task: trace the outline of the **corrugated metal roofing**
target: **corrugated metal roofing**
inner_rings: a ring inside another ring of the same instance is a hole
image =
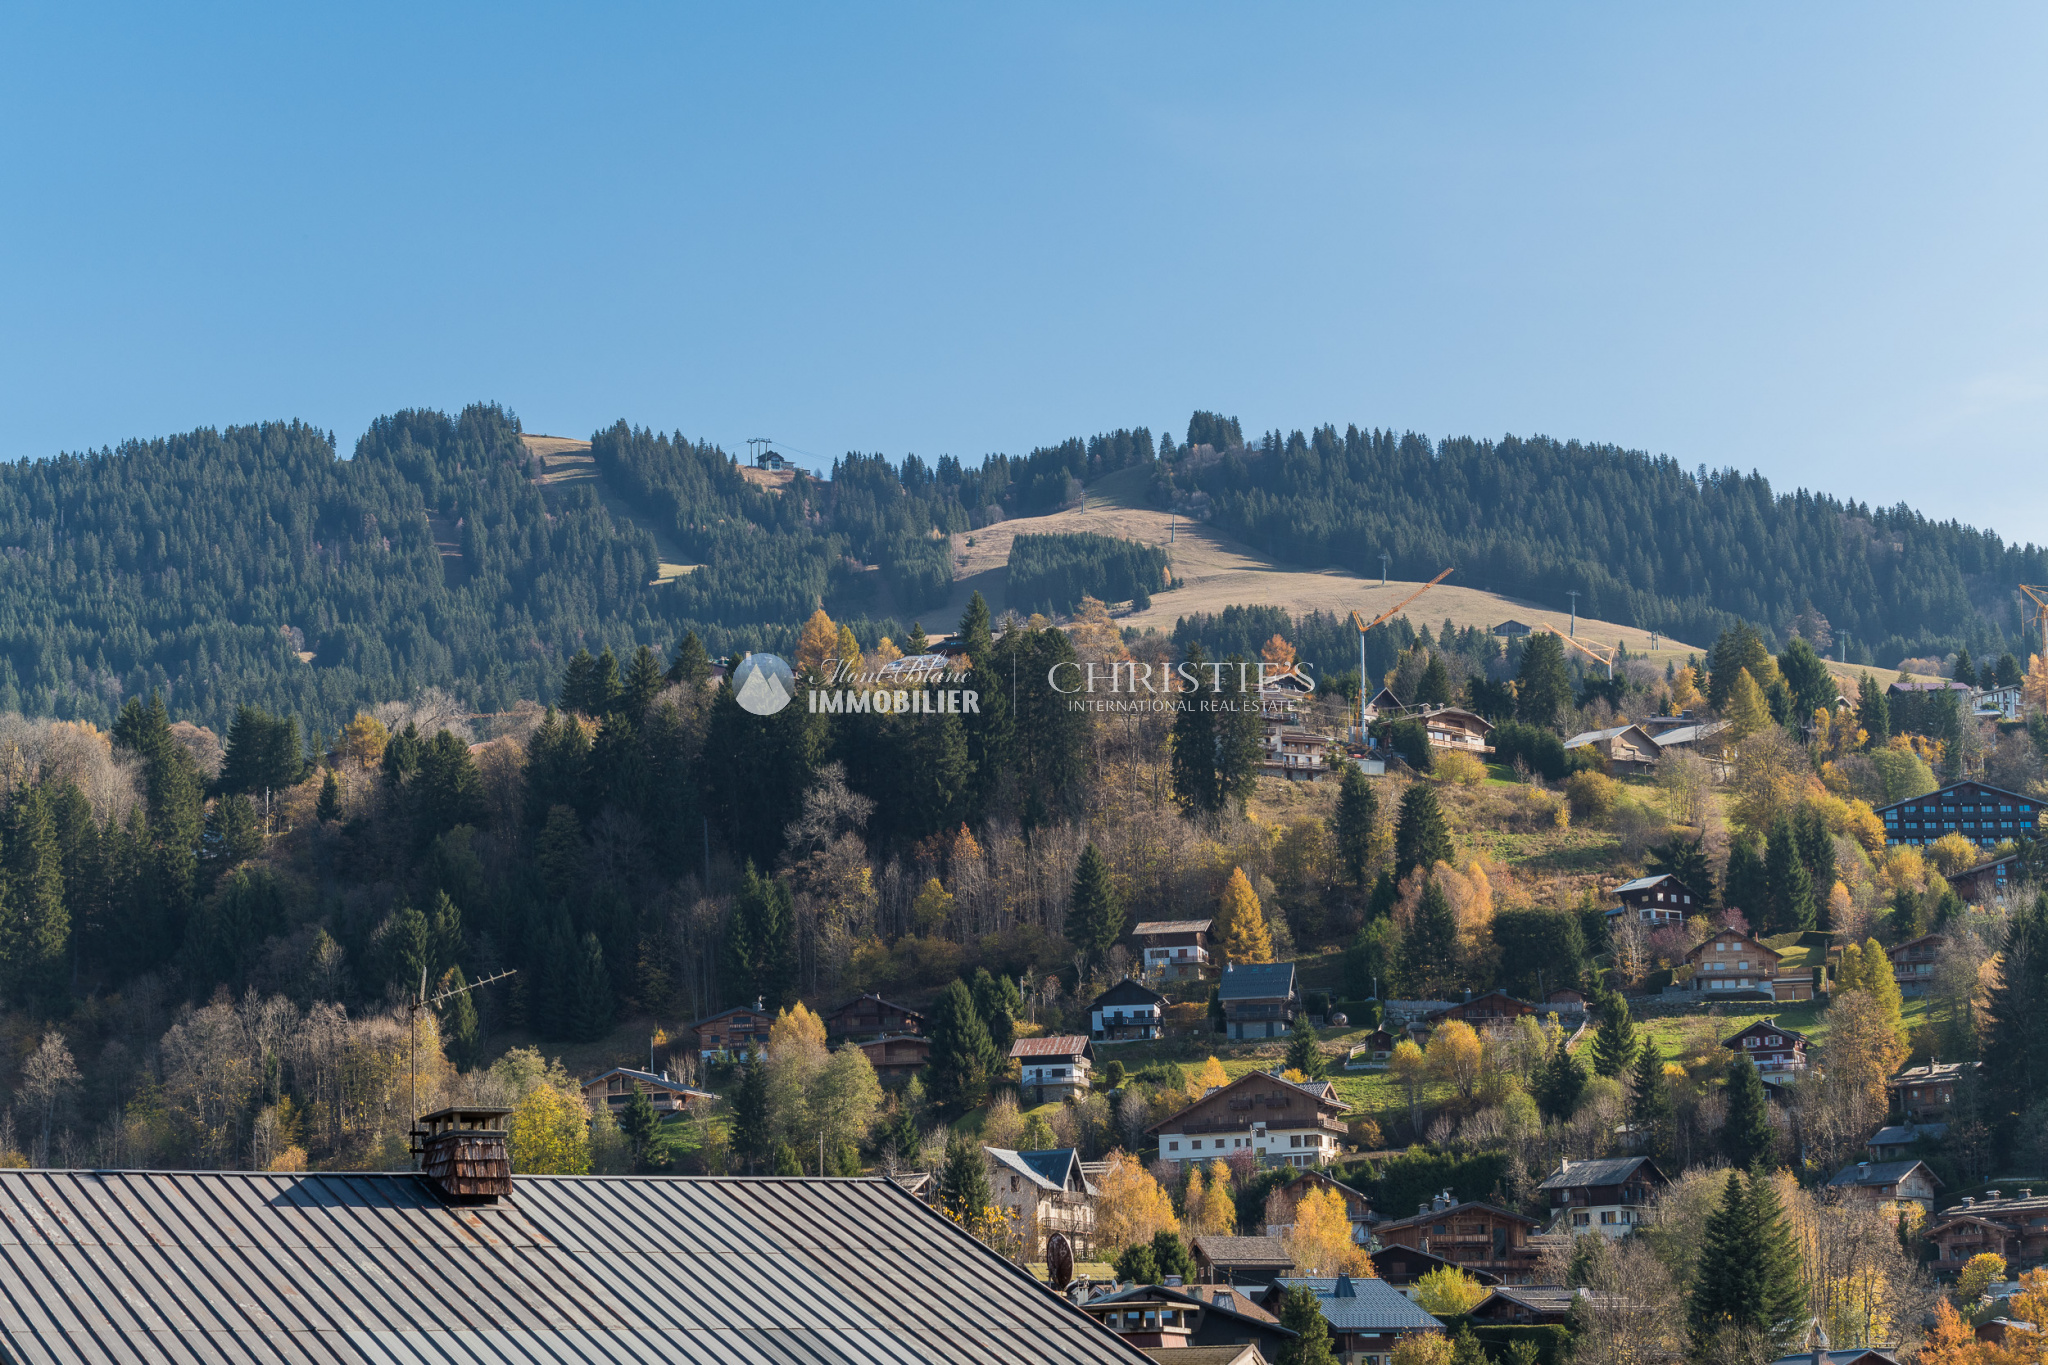
[[[1614,1185],[1625,1183],[1641,1168],[1648,1166],[1662,1184],[1662,1176],[1648,1157],[1637,1157],[1572,1160],[1548,1176],[1536,1186],[1539,1191]]]
[[[650,1361],[655,1362],[1138,1362],[1141,1354],[885,1180],[516,1177],[514,1196],[495,1207],[447,1207],[415,1175],[0,1171],[0,1350],[12,1362]]]
[[[1233,965],[1223,973],[1219,986],[1219,1000],[1226,1001],[1287,997],[1292,992],[1294,981],[1294,965],[1290,963],[1264,965]]]
[[[1411,1330],[1442,1330],[1442,1323],[1385,1282],[1376,1278],[1284,1277],[1276,1280],[1274,1293],[1303,1284],[1317,1294],[1319,1306],[1330,1326],[1338,1331],[1381,1332]]]

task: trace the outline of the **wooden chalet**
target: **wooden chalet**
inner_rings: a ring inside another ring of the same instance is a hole
[[[1368,723],[1384,716],[1404,714],[1407,709],[1389,688],[1383,687],[1370,698],[1363,709],[1364,718]]]
[[[1226,964],[1218,991],[1228,1037],[1236,1039],[1285,1036],[1291,1032],[1298,1005],[1295,983],[1295,969],[1292,963],[1264,964]]]
[[[1268,714],[1264,721],[1264,730],[1258,768],[1262,774],[1294,781],[1319,781],[1333,770],[1332,754],[1335,746],[1331,738],[1301,725],[1293,718]]]
[[[1037,1093],[1040,1103],[1085,1095],[1090,1088],[1090,1076],[1094,1055],[1091,1040],[1081,1035],[1057,1035],[1045,1037],[1017,1039],[1008,1056],[1020,1064],[1020,1083],[1025,1089]]]
[[[1282,1238],[1274,1236],[1231,1236],[1207,1234],[1196,1236],[1189,1245],[1203,1283],[1262,1287],[1293,1270],[1292,1260]]]
[[[865,993],[828,1012],[824,1020],[828,1035],[835,1037],[877,1037],[887,1034],[923,1034],[926,1030],[925,1016],[919,1012],[888,1001],[874,994]]]
[[[1377,1225],[1373,1233],[1384,1246],[1402,1245],[1418,1248],[1472,1271],[1485,1270],[1509,1285],[1532,1283],[1539,1252],[1529,1244],[1529,1236],[1539,1225],[1535,1219],[1479,1201],[1455,1202],[1447,1190],[1410,1217]]]
[[[2021,855],[2016,852],[2002,857],[1990,859],[1961,870],[1949,879],[1951,889],[1968,903],[1980,905],[2004,903],[2012,886],[2022,879]]]
[[[1963,1198],[1960,1203],[1931,1216],[1922,1236],[1938,1249],[1929,1269],[1938,1274],[1951,1274],[1960,1270],[1974,1254],[1989,1253],[2003,1257],[2009,1265],[2036,1264],[2048,1258],[2048,1197],[2036,1197],[2033,1188],[2020,1188],[2012,1198],[1993,1188],[1980,1198]]]
[[[1429,1013],[1426,1018],[1432,1028],[1454,1019],[1464,1022],[1481,1032],[1512,1029],[1519,1018],[1539,1014],[1538,1008],[1497,989]]]
[[[1774,1019],[1763,1019],[1754,1022],[1722,1042],[1724,1046],[1749,1056],[1768,1085],[1780,1082],[1805,1069],[1807,1065],[1806,1050],[1809,1040],[1805,1035],[1780,1024]]]
[[[1876,812],[1883,822],[1887,845],[1919,846],[1934,843],[1945,835],[1954,834],[1988,850],[2004,840],[2024,840],[2036,837],[2043,801],[1972,780],[1948,784],[1934,792],[1878,807]]]
[[[1610,773],[1618,775],[1642,774],[1654,771],[1663,751],[1653,736],[1637,724],[1626,723],[1611,728],[1580,733],[1564,741],[1565,750],[1587,749],[1600,755]]]
[[[1689,989],[1705,993],[1752,991],[1774,998],[1781,954],[1752,937],[1735,930],[1723,929],[1693,948],[1685,960],[1692,969]]]
[[[1158,1140],[1160,1159],[1183,1164],[1210,1161],[1249,1149],[1269,1164],[1315,1168],[1334,1158],[1347,1131],[1341,1117],[1348,1107],[1327,1083],[1299,1084],[1265,1072],[1252,1071],[1216,1089],[1183,1110],[1152,1125],[1146,1132]]]
[[[1167,1347],[1171,1353],[1162,1358],[1199,1363],[1229,1348],[1253,1348],[1256,1359],[1273,1361],[1298,1334],[1279,1323],[1278,1317],[1232,1286],[1136,1285],[1080,1304],[1081,1310],[1132,1345],[1150,1353]]]
[[[1616,888],[1614,894],[1619,904],[1605,911],[1609,919],[1632,918],[1647,926],[1683,925],[1688,918],[1703,911],[1704,905],[1692,890],[1671,874],[1658,874],[1627,881]]]
[[[1493,753],[1489,740],[1494,727],[1492,723],[1476,713],[1458,707],[1429,708],[1420,715],[1430,747],[1479,754]]]
[[[1978,1062],[1957,1062],[1943,1063],[1936,1059],[1922,1065],[1905,1068],[1888,1080],[1896,1111],[1910,1124],[1946,1123],[1954,1106],[1958,1087],[1975,1077],[1982,1064]]]
[[[1887,950],[1887,956],[1902,997],[1911,998],[1925,994],[1931,982],[1936,960],[1948,941],[1947,935],[1931,932],[1899,944]]]
[[[906,1033],[886,1035],[851,1043],[867,1056],[879,1079],[886,1081],[906,1079],[920,1071],[928,1064],[932,1045],[930,1039],[922,1035]]]
[[[1305,1171],[1269,1192],[1263,1212],[1265,1233],[1269,1236],[1283,1236],[1294,1228],[1298,1203],[1308,1192],[1320,1190],[1334,1192],[1342,1199],[1351,1225],[1353,1240],[1363,1246],[1369,1239],[1370,1201],[1367,1195],[1339,1182],[1320,1170]]]
[[[1125,978],[1093,1000],[1091,1007],[1091,1035],[1093,1042],[1104,1043],[1156,1039],[1162,1036],[1163,1018],[1166,997],[1129,977]]]
[[[1844,1197],[1860,1202],[1890,1204],[1909,1202],[1917,1204],[1925,1211],[1932,1211],[1942,1181],[1921,1160],[1907,1160],[1877,1163],[1863,1161],[1847,1166],[1828,1181],[1827,1189],[1839,1191]]]
[[[1346,1063],[1346,1069],[1369,1069],[1384,1068],[1390,1063],[1391,1055],[1398,1041],[1395,1035],[1383,1027],[1367,1035],[1363,1041],[1352,1048]]]
[[[1471,1311],[1472,1321],[1478,1325],[1505,1326],[1568,1325],[1572,1307],[1579,1292],[1568,1286],[1552,1285],[1528,1285],[1497,1287]]]
[[[1647,1220],[1649,1202],[1668,1182],[1654,1162],[1644,1156],[1586,1160],[1562,1159],[1559,1168],[1536,1186],[1539,1193],[1548,1195],[1555,1222],[1552,1230],[1576,1235],[1590,1231],[1617,1238],[1628,1235]]]
[[[623,1067],[616,1067],[580,1084],[580,1089],[587,1105],[603,1100],[615,1115],[624,1111],[636,1090],[644,1090],[657,1114],[684,1112],[689,1104],[711,1104],[719,1098],[715,1093],[693,1088],[671,1078],[668,1072],[653,1072]]]
[[[700,1058],[708,1060],[746,1061],[765,1056],[773,1016],[758,999],[754,1006],[735,1006],[694,1022],[691,1027],[696,1036]]]
[[[1506,638],[1516,638],[1527,637],[1533,633],[1533,628],[1524,623],[1511,619],[1491,627],[1490,633],[1496,636]]]
[[[1140,922],[1131,933],[1140,948],[1143,971],[1149,976],[1156,974],[1166,979],[1198,979],[1209,963],[1208,938],[1214,920],[1208,919],[1189,920]]]
[[[1315,1277],[1277,1279],[1265,1292],[1264,1305],[1276,1312],[1288,1289],[1304,1285],[1314,1292],[1330,1333],[1330,1347],[1340,1360],[1368,1365],[1388,1365],[1398,1345],[1411,1336],[1443,1333],[1443,1323],[1380,1279],[1338,1275],[1335,1279]]]

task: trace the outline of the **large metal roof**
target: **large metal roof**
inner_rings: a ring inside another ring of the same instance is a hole
[[[449,1207],[416,1175],[0,1170],[0,1356],[11,1362],[582,1362],[1142,1362],[1143,1355],[884,1179],[516,1177],[513,1196],[496,1206]]]

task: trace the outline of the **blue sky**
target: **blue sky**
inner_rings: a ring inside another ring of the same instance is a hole
[[[503,400],[535,431],[582,435],[619,417],[736,445],[756,434],[825,458],[848,449],[976,457],[1129,424],[1183,427],[1193,406],[1239,414],[1248,430],[1353,422],[1440,434],[1542,434],[1614,442],[1995,527],[2012,538],[2048,540],[2042,433],[2048,426],[2048,11],[2036,6],[1174,6],[11,7],[1,13],[0,456],[19,459],[208,424],[300,416],[353,441],[372,416],[404,406]]]

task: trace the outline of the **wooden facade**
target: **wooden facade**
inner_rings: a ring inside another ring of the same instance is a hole
[[[1470,1270],[1484,1270],[1508,1284],[1532,1283],[1539,1252],[1528,1244],[1529,1235],[1539,1226],[1537,1220],[1482,1202],[1453,1202],[1445,1192],[1411,1217],[1377,1225],[1373,1233],[1384,1244],[1414,1247]]]
[[[879,1078],[885,1081],[908,1078],[924,1068],[929,1062],[932,1041],[919,1034],[895,1034],[853,1043],[868,1057]]]
[[[1924,846],[1952,834],[1988,850],[2005,840],[2024,840],[2036,837],[2043,801],[1976,781],[1950,783],[1936,791],[1877,808],[1888,845]]]
[[[887,1034],[921,1034],[925,1032],[925,1017],[918,1012],[867,992],[829,1012],[824,1019],[828,1034],[834,1037],[880,1036]]]
[[[1252,1150],[1271,1163],[1307,1167],[1319,1166],[1336,1156],[1347,1130],[1340,1117],[1348,1107],[1326,1084],[1312,1088],[1255,1070],[1215,1090],[1182,1111],[1154,1124],[1146,1131],[1158,1139],[1160,1159],[1180,1163],[1207,1162],[1244,1150]]]

